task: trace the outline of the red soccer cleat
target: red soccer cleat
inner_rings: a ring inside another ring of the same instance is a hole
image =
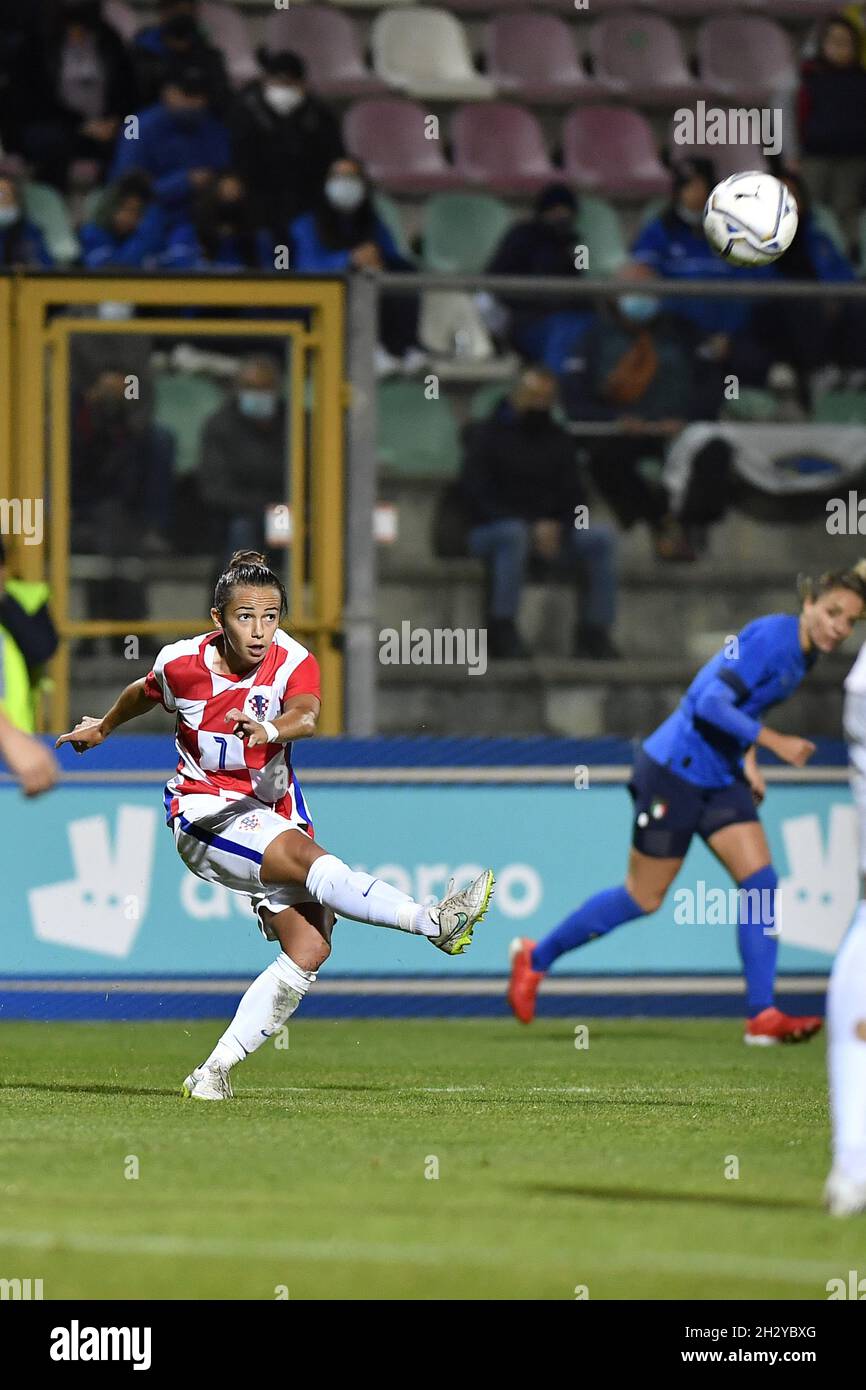
[[[817,1016],[790,1016],[774,1007],[768,1007],[747,1022],[743,1041],[750,1045],[768,1046],[778,1043],[790,1043],[807,1041],[822,1028],[823,1020]]]
[[[536,942],[517,937],[512,941],[509,950],[511,965],[511,975],[507,996],[508,1002],[517,1019],[526,1025],[534,1020],[537,992],[545,973],[532,969],[531,956]]]

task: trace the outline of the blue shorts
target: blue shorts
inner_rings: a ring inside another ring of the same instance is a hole
[[[686,855],[692,836],[697,833],[705,842],[719,830],[729,825],[759,820],[752,792],[744,777],[726,786],[704,787],[688,782],[654,760],[641,749],[637,754],[629,787],[635,808],[632,843],[635,849],[651,857],[680,858]]]

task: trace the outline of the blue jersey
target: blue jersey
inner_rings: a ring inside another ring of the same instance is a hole
[[[742,775],[742,757],[761,729],[765,711],[792,694],[816,660],[816,653],[806,655],[799,641],[799,616],[775,614],[754,620],[739,633],[736,640],[710,660],[697,674],[674,713],[644,741],[644,751],[654,760],[687,781],[707,787],[728,785]]]

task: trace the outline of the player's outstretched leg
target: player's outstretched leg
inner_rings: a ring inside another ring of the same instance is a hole
[[[484,916],[493,890],[494,874],[487,868],[466,888],[455,894],[449,889],[445,897],[433,906],[425,906],[399,890],[361,870],[352,870],[346,863],[297,832],[291,831],[280,835],[268,846],[262,859],[261,878],[264,885],[304,884],[313,898],[341,917],[424,936],[436,947],[451,955],[462,954],[471,943],[474,927]]]
[[[828,1210],[832,1215],[842,1217],[866,1211],[866,901],[861,900],[852,925],[834,963],[828,991],[828,1014],[829,1036],[828,1063],[833,1131],[833,1166],[825,1187],[824,1198]]]
[[[744,1042],[749,1045],[763,1046],[806,1041],[822,1028],[822,1019],[818,1016],[791,1016],[778,1009],[774,1003],[774,990],[778,935],[776,919],[778,879],[773,866],[768,864],[738,882],[738,943],[746,983],[747,999],[747,1019],[744,1031]]]
[[[230,1071],[278,1031],[292,1015],[317,977],[316,972],[329,955],[333,913],[315,903],[303,903],[278,911],[260,908],[263,924],[281,946],[281,952],[251,984],[241,999],[234,1017],[209,1056],[183,1081],[182,1096],[198,1100],[225,1100],[233,1097]]]

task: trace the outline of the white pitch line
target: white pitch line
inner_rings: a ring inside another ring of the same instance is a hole
[[[454,1247],[315,1240],[272,1241],[204,1238],[157,1234],[117,1237],[33,1230],[19,1232],[0,1229],[0,1246],[56,1254],[73,1253],[106,1256],[151,1256],[163,1258],[197,1258],[309,1260],[323,1262],[403,1263],[451,1266],[459,1259],[471,1264],[499,1266],[516,1255],[513,1247]],[[839,1274],[840,1260],[774,1259],[728,1252],[660,1252],[644,1249],[629,1252],[588,1254],[577,1249],[557,1249],[538,1254],[537,1259],[552,1258],[573,1266],[575,1279],[591,1278],[593,1274],[645,1270],[651,1274],[731,1276],[770,1280],[797,1286],[814,1281],[819,1284]],[[610,1200],[628,1200],[611,1192]],[[531,1265],[523,1264],[524,1272],[531,1273]],[[700,1193],[691,1200],[702,1201]]]

